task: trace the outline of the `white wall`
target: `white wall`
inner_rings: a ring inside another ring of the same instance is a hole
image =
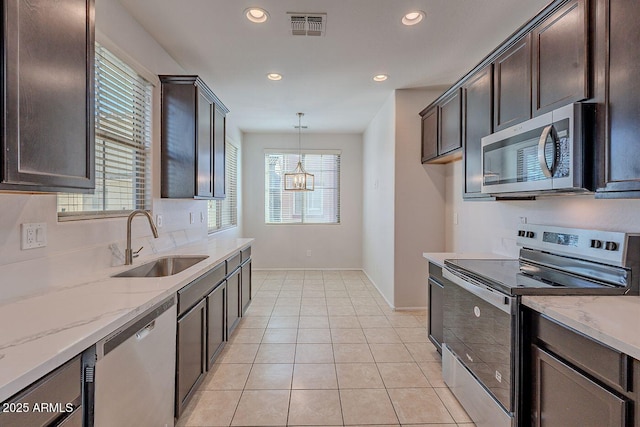
[[[442,93],[442,89],[432,90],[423,90],[396,90],[395,136],[395,239],[394,304],[396,308],[426,307],[427,295],[426,279],[428,275],[428,264],[421,254],[425,252],[439,252],[444,250],[445,244],[444,216],[445,196],[445,165],[422,165],[420,161],[421,153],[421,121],[419,112]]]
[[[640,200],[597,200],[591,195],[569,196],[550,196],[531,201],[486,202],[488,201],[462,201],[462,162],[458,161],[447,166],[446,193],[447,207],[446,227],[448,231],[447,240],[447,250],[459,252],[478,251],[488,251],[513,256],[518,256],[518,249],[515,244],[515,234],[520,223],[520,217],[526,217],[529,223],[536,223],[581,228],[587,228],[631,232],[640,232]],[[453,213],[458,213],[459,225],[454,225],[452,220]]]
[[[1,193],[0,198],[0,293],[0,301],[35,292],[45,287],[70,285],[88,280],[96,269],[104,268],[118,262],[108,247],[111,242],[124,246],[126,226],[124,218],[58,222],[56,210],[56,196],[52,194],[27,194]],[[96,4],[96,37],[98,41],[135,68],[157,86],[157,74],[179,74],[187,72],[197,73],[197,70],[184,70],[123,8],[118,0],[98,0]],[[163,214],[164,226],[160,230],[160,239],[152,239],[148,225],[140,217],[133,222],[134,246],[146,246],[140,255],[148,256],[155,252],[207,237],[206,222],[189,224],[189,212],[193,212],[198,219],[200,212],[206,213],[206,202],[190,200],[160,200],[160,108],[159,87],[154,91],[152,140],[153,214]],[[27,222],[43,222],[47,224],[48,247],[22,251],[20,247],[20,224]],[[24,285],[21,289],[10,285],[17,277]],[[232,235],[239,232],[234,228],[225,234]],[[237,136],[232,124],[230,133]],[[241,138],[236,142],[241,146]]]
[[[396,104],[395,94],[391,94],[379,111],[369,124],[363,135],[363,181],[362,250],[363,256],[362,267],[371,280],[391,306],[395,306],[394,287],[394,258],[395,208],[394,204],[395,196],[395,108]]]
[[[302,149],[341,149],[341,223],[337,225],[310,224],[304,225],[266,225],[264,210],[265,182],[264,159],[265,149],[298,149],[298,135],[294,133],[284,134],[271,134],[247,133],[243,136],[243,161],[242,165],[244,186],[243,199],[243,233],[256,239],[252,249],[253,268],[362,268],[362,136],[355,134],[302,134]],[[311,257],[306,256],[307,250],[311,250]]]

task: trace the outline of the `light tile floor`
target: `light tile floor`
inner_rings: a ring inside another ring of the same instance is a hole
[[[441,379],[441,359],[427,337],[425,311],[393,311],[361,271],[257,271],[253,272],[253,301],[229,342],[206,377],[178,422],[177,426],[397,426],[404,425],[438,427],[475,426]]]

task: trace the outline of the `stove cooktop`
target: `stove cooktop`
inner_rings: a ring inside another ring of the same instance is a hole
[[[445,265],[462,277],[470,278],[508,295],[576,295],[619,294],[623,293],[624,289],[619,289],[599,283],[584,281],[560,284],[523,274],[520,268],[522,261],[515,259],[446,259]]]

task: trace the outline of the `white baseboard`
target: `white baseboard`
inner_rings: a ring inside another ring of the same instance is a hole
[[[385,301],[391,309],[395,311],[396,309],[385,296],[380,290],[378,286],[375,282],[368,274],[363,268],[362,270],[363,272],[376,289],[380,295]]]

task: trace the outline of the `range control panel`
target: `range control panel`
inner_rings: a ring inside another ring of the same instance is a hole
[[[620,266],[626,266],[626,255],[640,252],[640,235],[620,232],[593,230],[568,228],[531,224],[522,224],[517,231],[517,243],[520,247],[561,254],[608,264]]]

